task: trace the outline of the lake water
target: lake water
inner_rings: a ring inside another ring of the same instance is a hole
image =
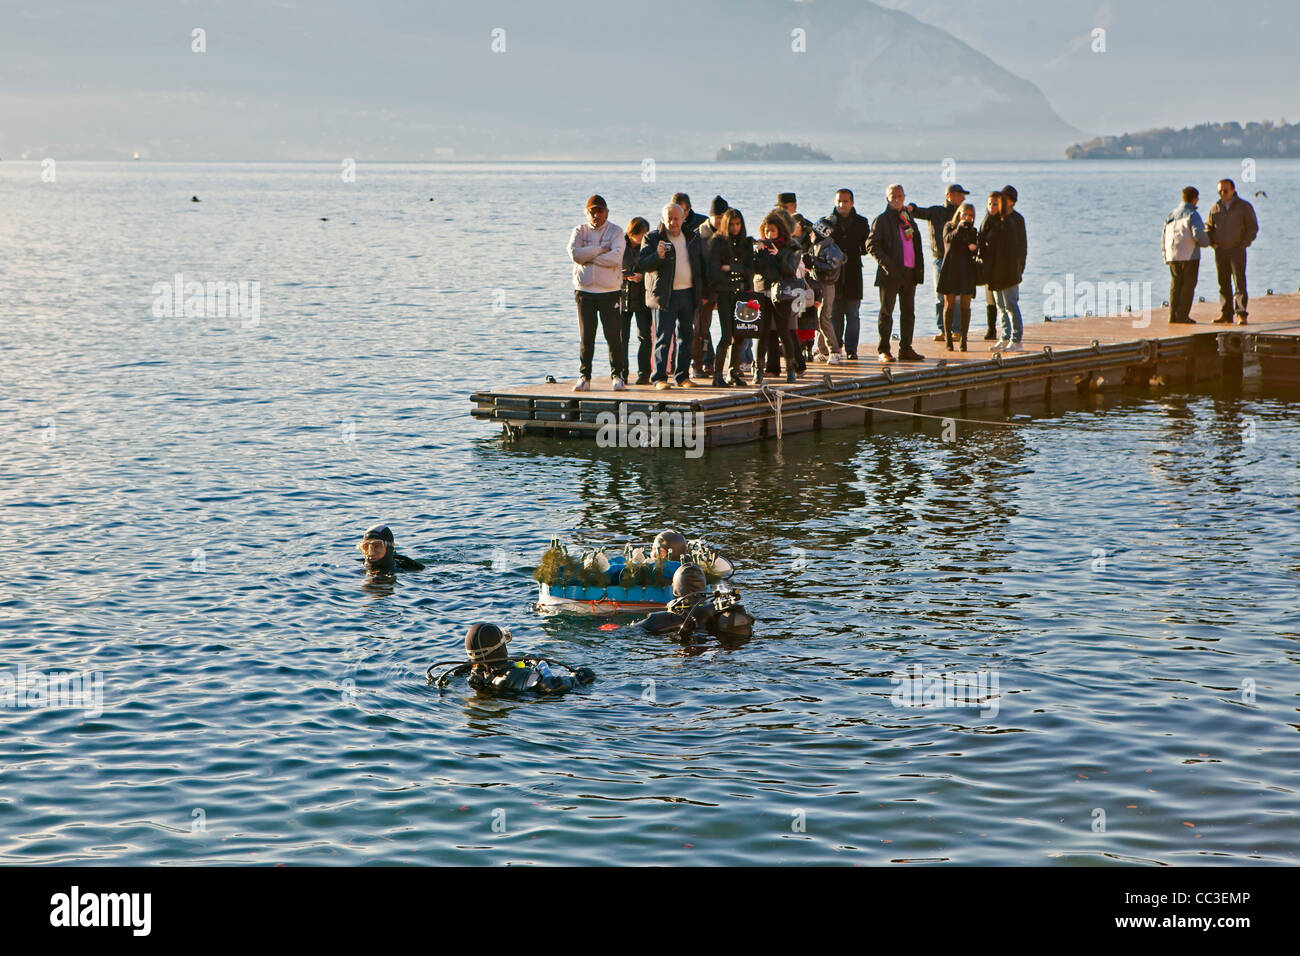
[[[703,207],[720,191],[755,223],[779,190],[797,190],[805,211],[828,212],[834,187],[850,184],[871,216],[894,179],[918,202],[941,202],[940,165],[660,166],[647,184],[638,165],[365,165],[346,183],[332,164],[58,164],[55,182],[42,182],[39,163],[0,164],[0,270],[6,290],[0,341],[0,529],[0,673],[101,672],[103,714],[51,707],[0,708],[0,863],[630,863],[1295,864],[1300,841],[1296,519],[1300,434],[1294,400],[1258,385],[1117,397],[1022,420],[1019,428],[972,427],[945,443],[932,426],[834,430],[710,452],[701,458],[532,438],[514,446],[469,415],[469,392],[497,382],[574,377],[577,345],[565,242],[588,193],[605,194],[616,222],[653,212],[679,187]],[[664,639],[533,614],[531,567],[551,536],[597,541],[669,527],[711,536],[741,568],[735,581],[760,625],[745,645],[688,652]],[[1158,305],[1168,287],[1158,251],[1160,223],[1185,183],[1199,185],[1207,211],[1217,177],[1241,172],[1214,162],[1062,163],[958,164],[956,178],[976,194],[1014,182],[1030,229],[1025,319],[1039,314],[1042,286],[1057,279],[1152,281]],[[424,685],[428,663],[460,656],[465,627],[482,618],[513,628],[512,652],[537,651],[595,668],[599,682],[562,700],[507,702]],[[1300,186],[1300,162],[1259,162],[1261,238],[1251,250],[1250,289],[1295,289],[1300,224],[1276,205]],[[156,316],[156,285],[184,279],[260,283],[258,319]],[[362,529],[381,519],[395,526],[400,550],[431,565],[387,588],[364,579],[354,547]],[[901,677],[960,673],[997,681],[979,706],[898,707]],[[1204,265],[1199,293],[1214,298],[1213,266]]]

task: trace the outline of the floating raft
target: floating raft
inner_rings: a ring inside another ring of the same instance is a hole
[[[623,613],[647,613],[664,609],[673,598],[671,585],[659,587],[653,586],[625,588],[618,586],[601,587],[585,586],[552,586],[542,583],[539,588],[538,610],[544,613],[556,613],[560,612],[595,615],[611,615]]]
[[[569,613],[599,615],[610,615],[622,613],[645,613],[664,609],[673,598],[672,584],[624,587],[619,584],[626,561],[623,555],[613,555],[608,558],[610,565],[603,584],[576,584],[554,585],[539,581],[539,597],[536,609],[543,613]],[[670,581],[680,566],[680,562],[669,560],[664,562],[663,575]]]
[[[932,340],[931,312],[919,317],[915,347],[928,358],[924,362],[881,365],[873,357],[831,366],[814,362],[795,385],[769,378],[764,389],[695,387],[657,390],[650,386],[632,386],[618,393],[596,378],[590,392],[574,393],[570,382],[520,385],[472,393],[473,417],[501,423],[507,436],[543,435],[595,437],[604,423],[639,413],[693,422],[701,415],[704,445],[711,447],[761,440],[818,428],[871,425],[913,414],[975,418],[1014,411],[1019,404],[1036,404],[1088,392],[1153,384],[1184,384],[1241,376],[1245,359],[1258,360],[1265,383],[1300,387],[1300,295],[1262,295],[1252,300],[1249,326],[1211,324],[1218,313],[1217,304],[1203,303],[1192,308],[1195,325],[1169,325],[1166,308],[1154,309],[1147,328],[1134,328],[1137,316],[1071,318],[1026,326],[1022,353],[1003,355],[990,352],[980,309],[978,340],[969,341],[970,352],[948,352]],[[863,333],[870,343],[875,333],[864,315]]]

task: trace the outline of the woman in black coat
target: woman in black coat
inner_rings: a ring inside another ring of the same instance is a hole
[[[708,260],[710,284],[716,300],[720,322],[720,339],[715,350],[713,387],[745,385],[739,371],[743,341],[734,337],[735,303],[748,298],[753,285],[753,241],[747,234],[743,217],[739,210],[729,207],[723,215],[720,228],[709,241]],[[727,351],[730,346],[731,352],[729,374],[724,381],[723,371],[727,366]]]
[[[629,382],[629,349],[631,325],[634,317],[638,327],[639,343],[637,359],[638,369],[637,385],[650,385],[653,317],[652,311],[646,304],[644,274],[637,271],[637,260],[642,250],[641,244],[649,229],[648,221],[641,217],[636,217],[629,222],[625,232],[626,242],[622,265],[623,280],[621,301],[622,345],[620,374],[625,382]]]
[[[760,227],[760,239],[756,245],[753,266],[755,274],[754,291],[766,294],[759,297],[762,309],[756,359],[754,366],[756,384],[762,384],[770,336],[778,340],[785,355],[786,382],[794,383],[797,379],[798,360],[794,332],[791,327],[792,301],[773,302],[769,292],[779,284],[793,282],[797,275],[800,260],[801,248],[792,236],[784,211],[773,210],[764,219]]]
[[[960,351],[967,352],[967,339],[971,314],[971,301],[977,282],[978,234],[974,225],[975,211],[971,203],[963,203],[954,212],[953,218],[944,225],[942,233],[945,251],[937,282],[937,291],[944,296],[943,325],[947,351],[952,351],[957,304],[960,300]]]

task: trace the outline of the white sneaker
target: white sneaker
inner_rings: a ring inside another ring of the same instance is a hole
[[[842,352],[834,352],[826,359],[827,365],[837,365],[842,364],[845,360]]]
[[[1025,351],[1021,343],[1012,341],[1002,350],[1009,353],[1017,353]]]
[[[815,352],[813,358],[813,362],[825,363],[829,363],[829,357],[819,352]]]
[[[578,392],[590,391],[590,380],[585,377],[581,377],[573,387],[573,391]]]
[[[626,385],[624,381],[621,377],[616,377],[612,379],[612,389],[615,391],[622,391],[626,390]]]
[[[990,351],[996,352],[1007,348],[1011,344],[1009,340],[1000,340],[990,346]]]

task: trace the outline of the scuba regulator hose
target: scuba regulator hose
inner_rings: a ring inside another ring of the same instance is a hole
[[[473,663],[459,660],[434,662],[426,670],[426,683],[444,689],[451,678],[468,673],[474,667]],[[576,677],[578,677],[577,669],[565,662],[550,658],[537,657],[532,659],[566,669]],[[450,668],[435,679],[433,675],[433,670],[444,667]],[[504,662],[508,667],[514,667],[517,662],[523,658],[509,659]]]

